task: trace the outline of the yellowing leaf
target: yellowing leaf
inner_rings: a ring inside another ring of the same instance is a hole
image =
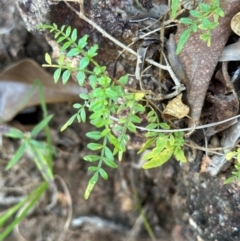
[[[230,161],[228,160],[230,160],[235,156],[237,155],[237,152],[228,152],[228,154],[227,152],[225,156],[226,160]]]
[[[141,92],[136,92],[135,95],[135,97],[134,97],[136,101],[138,101],[142,100],[145,95],[145,93]]]
[[[148,169],[157,167],[162,165],[171,158],[172,155],[174,150],[174,147],[169,146],[166,148],[160,153],[149,161],[145,163],[142,167],[144,169]]]
[[[174,151],[174,157],[175,157],[177,161],[184,162],[185,163],[187,161],[185,156],[184,153],[184,152],[181,148],[177,147],[176,147]]]
[[[45,61],[50,65],[52,65],[52,63],[50,55],[47,53],[45,55]]]

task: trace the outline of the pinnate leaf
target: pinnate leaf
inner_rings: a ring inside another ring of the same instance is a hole
[[[89,181],[88,185],[85,192],[84,197],[86,199],[88,199],[90,194],[92,191],[98,180],[98,172],[95,172],[95,173],[91,178]]]
[[[173,153],[174,149],[175,148],[170,146],[166,148],[162,151],[162,152],[155,156],[149,161],[145,163],[142,167],[143,169],[147,169],[154,168],[160,166],[170,159]]]
[[[57,83],[61,75],[61,68],[59,68],[55,70],[53,76],[55,84],[56,83]]]
[[[52,61],[50,56],[47,52],[45,55],[45,61],[50,65],[52,65]]]

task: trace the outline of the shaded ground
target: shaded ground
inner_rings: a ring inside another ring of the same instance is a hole
[[[87,141],[84,133],[89,130],[85,125],[74,124],[65,132],[61,133],[58,131],[62,125],[69,117],[71,112],[71,105],[59,105],[50,107],[50,112],[54,112],[55,116],[52,124],[52,130],[54,145],[58,150],[58,154],[54,162],[54,173],[62,178],[68,187],[72,199],[73,215],[73,219],[80,219],[87,216],[91,221],[83,221],[83,225],[79,227],[71,227],[67,234],[66,240],[133,240],[136,234],[136,240],[150,240],[145,229],[143,226],[139,208],[146,210],[146,215],[151,227],[159,240],[168,240],[175,223],[170,203],[172,196],[175,192],[175,179],[177,171],[176,162],[171,162],[161,169],[146,173],[141,169],[136,169],[131,167],[131,162],[139,162],[134,151],[127,153],[124,159],[119,165],[119,170],[109,172],[109,181],[100,181],[94,190],[88,201],[83,199],[84,192],[89,178],[87,171],[88,164],[81,158],[89,152],[86,148]],[[62,230],[69,211],[66,205],[66,196],[58,180],[55,180],[59,188],[57,195],[58,199],[58,204],[49,212],[43,209],[45,205],[50,201],[51,192],[47,193],[34,212],[24,220],[19,229],[24,238],[28,240],[38,240],[39,236],[43,240],[57,240]],[[1,173],[3,182],[5,187],[17,187],[23,191],[26,185],[33,184],[33,180],[39,181],[40,177],[31,160],[24,158],[19,165],[16,166],[13,171]],[[4,139],[3,146],[5,151],[2,153],[1,164],[3,170],[7,162],[7,157],[13,153],[17,143]],[[7,196],[14,196],[17,194],[9,191]],[[128,235],[133,238],[127,239]]]

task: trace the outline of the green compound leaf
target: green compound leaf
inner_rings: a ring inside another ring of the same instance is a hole
[[[108,175],[104,169],[100,168],[99,167],[99,172],[101,177],[105,180],[107,180],[108,179]]]
[[[8,170],[14,166],[20,159],[23,155],[27,148],[28,144],[27,142],[24,142],[18,149],[15,154],[11,159],[7,165],[5,169]]]
[[[210,5],[203,3],[199,3],[200,10],[207,13],[209,12],[211,7],[210,6]]]
[[[208,30],[210,28],[211,24],[211,23],[207,18],[203,18],[205,19],[202,19],[202,23],[198,26],[199,29],[204,30]]]
[[[83,71],[79,71],[76,77],[79,85],[82,86],[84,85],[85,79],[86,77],[84,72]]]
[[[84,197],[86,200],[88,199],[90,194],[92,191],[98,180],[98,172],[95,172],[95,173],[91,178],[89,181],[88,185],[85,192]]]
[[[93,150],[93,151],[98,150],[103,148],[103,145],[102,144],[94,143],[90,143],[87,145],[88,149]]]
[[[62,32],[56,32],[54,36],[54,39],[57,39],[58,37],[61,33]]]
[[[156,147],[153,148],[150,152],[143,156],[143,160],[151,159],[152,158],[156,156],[167,146],[168,140],[168,136],[163,134],[159,134],[157,138],[154,137],[154,138],[156,141]]]
[[[136,131],[136,127],[132,122],[128,122],[127,127],[127,128],[130,132],[135,133]]]
[[[47,52],[45,55],[45,61],[50,65],[52,65],[52,61],[50,56]]]
[[[93,162],[97,161],[101,159],[101,156],[93,155],[88,155],[83,157],[84,160],[89,162]]]
[[[62,32],[63,32],[66,26],[67,25],[62,25],[62,26],[60,30]]]
[[[240,171],[240,167],[239,163],[236,165],[235,166],[236,170]],[[240,174],[239,172],[238,174]]]
[[[132,115],[131,114],[130,119],[133,123],[141,123],[141,119],[137,116],[136,115]]]
[[[152,123],[148,124],[145,128],[149,130],[151,130],[155,129],[158,125],[157,123]]]
[[[88,57],[92,58],[96,56],[97,55],[98,45],[96,45],[92,46],[88,51],[88,55],[87,53]]]
[[[57,83],[61,75],[61,68],[59,68],[55,70],[53,76],[55,84],[56,83]]]
[[[68,57],[71,57],[79,55],[81,51],[77,48],[74,48],[70,49],[70,50],[67,54]]]
[[[82,104],[78,103],[74,103],[76,104],[73,104],[73,108],[78,109],[82,107]]]
[[[147,117],[148,115],[148,119],[149,118],[156,115],[155,111],[154,110],[150,110],[152,111],[149,111]]]
[[[152,145],[153,145],[154,141],[155,143],[156,138],[152,138],[146,141],[138,152],[138,154],[142,153],[144,151],[149,147]]]
[[[121,78],[117,81],[123,85],[126,85],[128,81],[128,75],[125,75],[121,77],[119,77]]]
[[[89,100],[89,95],[85,93],[81,93],[80,95],[79,93],[79,97],[84,100]]]
[[[96,140],[100,140],[102,137],[102,132],[98,131],[94,131],[86,133],[86,136],[89,138]]]
[[[62,75],[62,81],[63,85],[65,85],[69,79],[71,74],[70,70],[65,70]]]
[[[58,44],[65,40],[67,37],[65,36],[61,36],[63,37],[60,37],[57,41]]]
[[[58,59],[57,61],[59,65],[62,65],[64,61],[65,57],[64,55],[61,55]]]
[[[184,152],[180,147],[176,147],[174,151],[174,155],[177,161],[179,161],[185,163],[187,161],[185,155],[184,156]]]
[[[224,17],[225,15],[224,11],[220,8],[217,8],[215,11],[216,14],[221,17]]]
[[[181,34],[178,44],[176,52],[176,54],[179,54],[183,48],[183,47],[189,38],[190,37],[191,29],[189,28],[187,29]]]
[[[224,184],[228,184],[236,180],[238,178],[235,176],[233,176],[224,181]]]
[[[112,160],[104,157],[102,158],[104,162],[108,167],[112,168],[116,168],[119,166]]]
[[[68,126],[70,126],[77,117],[78,114],[77,113],[75,114],[62,126],[61,131],[61,132],[65,130],[65,128],[66,130]]]
[[[169,143],[172,147],[175,143],[175,139],[174,136],[170,134],[169,137]]]
[[[92,90],[91,96],[98,99],[101,98],[102,99],[105,94],[105,90],[102,88],[94,88],[96,89]]]
[[[188,25],[191,25],[193,22],[193,20],[189,18],[181,18],[180,21],[180,23]]]
[[[80,71],[83,71],[85,69],[87,69],[85,68],[89,65],[89,61],[90,62],[88,57],[83,57],[79,62],[79,67]]]
[[[71,26],[68,26],[65,33],[66,33],[66,36],[69,36],[71,33]]]
[[[134,106],[133,107],[136,112],[140,112],[141,113],[145,112],[145,110],[146,110],[144,106],[138,103],[134,103]]]
[[[84,35],[83,37],[79,39],[78,44],[79,49],[83,49],[87,44],[88,35]]]
[[[83,123],[87,122],[86,121],[86,112],[84,107],[82,108],[81,108],[80,112],[80,116]]]
[[[190,15],[196,18],[201,18],[202,16],[199,11],[195,10],[190,10]],[[184,23],[181,21],[180,21],[180,22]],[[193,22],[193,21],[192,20],[192,22]],[[191,24],[191,23],[190,22],[190,24]]]
[[[64,43],[62,47],[61,46],[61,51],[63,51],[67,49],[72,43],[70,41],[65,43]]]
[[[73,29],[72,33],[71,34],[71,38],[73,42],[75,42],[77,38],[77,29]]]
[[[94,74],[97,76],[101,74],[102,72],[102,68],[99,66],[95,66],[93,70]]]
[[[195,23],[194,22],[191,26],[191,30],[196,33],[198,29],[198,25]]]
[[[114,136],[111,134],[110,133],[107,137],[109,142],[113,145],[114,145],[114,146],[117,150],[121,150],[118,139]]]
[[[88,171],[91,172],[95,172],[99,170],[99,167],[94,166],[90,166],[89,168],[88,166]]]
[[[111,150],[106,146],[104,146],[104,149],[105,155],[108,159],[113,160],[114,160],[114,156]]]
[[[106,96],[114,101],[117,101],[118,96],[116,92],[111,89],[113,88],[110,87],[106,89]]]
[[[150,161],[146,162],[142,167],[144,169],[148,169],[157,167],[162,165],[170,159],[173,154],[174,148],[174,147],[169,146],[167,147],[161,152],[157,155],[153,157]]]
[[[94,89],[97,85],[97,77],[94,75],[90,75],[89,78],[89,82],[90,86]]]

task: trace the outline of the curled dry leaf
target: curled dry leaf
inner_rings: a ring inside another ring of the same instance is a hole
[[[179,95],[169,102],[164,110],[162,114],[162,117],[167,120],[177,119],[181,119],[188,115],[189,111],[189,107],[182,102],[182,94],[179,94]]]
[[[231,21],[231,28],[235,34],[236,33],[239,37],[240,35],[240,12],[235,15],[234,16]]]
[[[54,84],[53,78],[50,74],[45,71],[34,61],[30,59],[25,59],[15,64],[10,66],[4,71],[0,75],[0,121],[6,122],[9,121],[22,110],[28,107],[33,106],[41,104],[40,103],[39,91],[37,86],[35,87],[33,92],[31,94],[31,90],[35,81],[40,80],[43,87],[45,98],[46,103],[55,103],[60,102],[75,101],[79,100],[79,93],[87,93],[87,90],[78,86],[78,84],[73,81],[69,81],[68,84],[64,85],[62,83]]]

